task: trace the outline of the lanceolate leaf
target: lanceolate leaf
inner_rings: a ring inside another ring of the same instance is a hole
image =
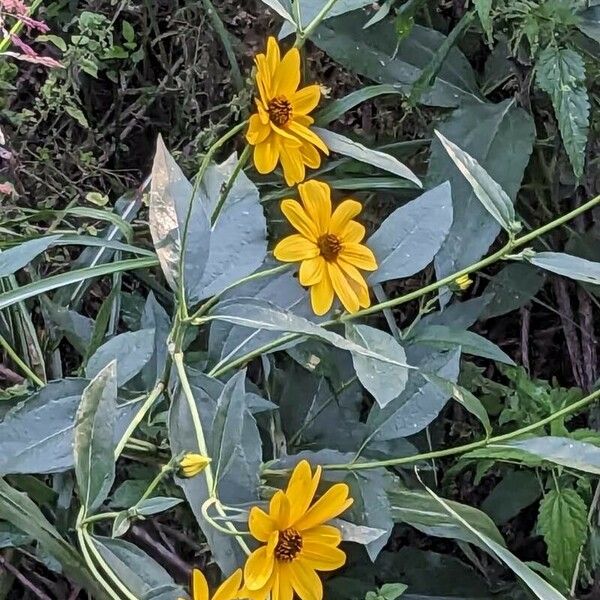
[[[585,65],[582,56],[574,50],[569,48],[562,48],[548,47],[541,52],[537,63],[536,80],[539,87],[550,95],[555,111],[564,145],[572,165],[575,175],[579,178],[583,173],[587,140],[590,107],[585,80]]]
[[[61,235],[54,235],[30,240],[12,248],[0,252],[0,278],[10,275],[27,265],[36,257],[50,247],[56,240],[60,239]]]
[[[586,542],[588,530],[587,519],[587,508],[585,502],[575,490],[566,488],[552,490],[545,496],[540,504],[538,526],[543,536],[547,546],[549,563],[552,568],[564,576],[567,581],[571,581],[580,550]]]
[[[492,539],[471,525],[471,523],[462,516],[445,500],[436,495],[432,490],[425,486],[426,491],[434,498],[449,515],[479,539],[480,543],[484,545],[488,552],[507,565],[530,589],[535,594],[539,600],[566,600],[565,597],[522,562],[510,552],[496,541]]]
[[[493,25],[491,13],[492,5],[493,0],[474,0],[474,4],[480,21],[489,43],[492,41],[493,29]]]
[[[535,132],[532,118],[523,110],[515,106],[511,99],[498,104],[472,105],[455,111],[438,129],[448,139],[460,142],[462,150],[470,155],[506,193],[513,202],[516,197],[523,174],[531,153]],[[431,185],[450,180],[454,207],[454,218],[452,227],[440,251],[434,259],[438,278],[444,277],[474,263],[484,255],[500,231],[500,226],[480,202],[471,186],[460,172],[439,141],[435,140],[432,144],[428,177]]]
[[[486,209],[505,231],[514,233],[520,230],[520,225],[516,222],[514,208],[511,200],[497,182],[492,179],[479,163],[455,144],[443,136],[440,132],[436,131],[435,133],[456,166],[471,186],[476,196]]]
[[[313,129],[324,142],[331,151],[347,156],[392,173],[415,183],[418,187],[422,187],[422,183],[419,179],[411,170],[398,160],[392,156],[383,152],[367,148],[367,147],[340,134],[314,126]]]
[[[591,284],[600,285],[600,263],[564,253],[546,252],[540,252],[531,257],[526,257],[528,261],[534,265],[557,274],[565,276],[569,278]]]
[[[83,393],[75,425],[74,451],[75,455],[75,472],[82,504],[88,512],[92,512],[100,506],[107,496],[115,476],[114,449],[114,434],[116,415],[117,384],[115,362],[111,362],[93,379]]]

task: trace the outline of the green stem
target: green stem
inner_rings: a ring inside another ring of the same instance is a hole
[[[33,381],[38,387],[43,387],[46,385],[29,367],[18,355],[6,340],[3,336],[0,335],[0,346],[2,346],[6,352],[10,357],[19,367],[23,371],[27,377]]]
[[[305,29],[298,32],[295,44],[295,47],[301,48],[314,31],[326,17],[327,15],[334,6],[338,0],[328,0],[321,9],[314,19],[309,23]]]
[[[287,271],[291,268],[291,265],[285,263],[275,267],[256,272],[239,280],[214,296],[201,306],[195,313],[184,321],[191,323],[205,314],[213,306],[217,303],[224,294],[238,286],[245,283]]]
[[[83,520],[82,523],[84,525],[105,520],[114,519],[121,513],[117,512],[105,512],[94,515],[88,517]]]
[[[213,212],[211,219],[211,225],[214,225],[236,180],[239,174],[246,164],[250,156],[251,150],[251,145],[246,145],[227,183],[220,194],[219,200]]]
[[[473,450],[508,441],[539,429],[555,420],[581,410],[596,401],[600,398],[600,389],[596,391],[577,402],[556,412],[551,415],[532,424],[509,433],[492,437],[456,447],[414,455],[379,461],[371,461],[356,463],[324,465],[323,469],[334,470],[360,470],[403,465],[461,454]]]
[[[135,504],[132,508],[137,509],[140,504],[149,497],[166,475],[172,473],[174,470],[174,463],[177,457],[173,457],[167,464],[163,466],[159,472],[151,482],[139,500]]]

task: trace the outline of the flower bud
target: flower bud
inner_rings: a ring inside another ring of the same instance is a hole
[[[185,477],[193,477],[202,472],[211,461],[211,458],[195,453],[189,453],[184,456],[179,465],[181,474]]]

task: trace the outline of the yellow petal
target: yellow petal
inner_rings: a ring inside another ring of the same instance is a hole
[[[306,87],[305,87],[297,92],[291,97],[291,101],[294,115],[306,115],[312,111],[316,107],[319,102],[321,94],[321,90],[319,85],[311,85]]]
[[[280,95],[285,97],[290,100],[297,90],[300,83],[300,54],[298,48],[291,48],[284,56],[276,71],[274,81],[276,95]]]
[[[270,120],[270,127],[274,133],[280,136],[285,140],[285,145],[290,148],[294,148],[298,149],[303,145],[303,140],[289,132],[285,129],[279,127]]]
[[[260,54],[255,57],[255,62],[257,67],[256,82],[261,100],[266,104],[267,104],[272,97],[272,75],[269,68],[266,56],[264,54]]]
[[[245,584],[249,590],[258,590],[266,584],[272,573],[274,565],[274,557],[267,557],[267,546],[262,546],[253,552],[248,558],[244,567],[244,576]]]
[[[311,298],[311,306],[316,315],[320,316],[326,314],[330,309],[332,305],[334,297],[334,292],[332,284],[326,269],[321,281],[310,288]]]
[[[270,534],[267,545],[267,556],[271,559],[274,555],[275,549],[278,543],[279,539],[279,531],[275,530]]]
[[[360,243],[363,239],[365,235],[365,227],[361,224],[356,221],[350,220],[344,228],[341,233],[337,234],[342,242],[355,243]]]
[[[302,600],[322,600],[323,596],[323,589],[321,581],[314,569],[300,559],[292,562],[289,566],[289,571],[293,588]]]
[[[299,149],[290,147],[284,144],[281,148],[280,158],[284,173],[284,177],[287,184],[290,187],[303,181],[305,177],[305,166]]]
[[[353,500],[348,497],[349,489],[347,484],[339,483],[332,486],[306,513],[294,526],[300,531],[308,530],[324,523],[340,515],[351,505]]]
[[[360,307],[362,308],[366,308],[370,306],[371,302],[369,291],[366,281],[364,280],[361,282],[353,280],[352,279],[351,284],[358,298]]]
[[[271,517],[258,507],[255,506],[251,509],[248,522],[250,531],[254,538],[262,542],[267,542],[271,534],[276,528],[276,523]]]
[[[269,126],[262,123],[259,114],[254,114],[250,117],[248,130],[246,134],[246,139],[250,145],[255,145],[264,142],[271,132],[271,128]]]
[[[341,532],[337,527],[330,525],[320,525],[302,532],[303,543],[318,543],[333,547],[339,546],[342,540]]]
[[[302,262],[299,271],[299,280],[300,284],[307,287],[312,286],[320,282],[325,272],[325,259],[321,256],[306,260]]]
[[[310,180],[298,186],[298,190],[305,208],[312,221],[316,224],[316,229],[319,236],[327,233],[331,214],[331,191],[329,186],[325,183],[314,180]]]
[[[348,199],[342,202],[334,211],[329,225],[329,232],[338,235],[340,238],[350,220],[352,219],[360,213],[362,209],[362,205],[355,200]]]
[[[294,115],[294,121],[306,127],[310,127],[314,123],[314,119],[308,115],[304,115],[298,114],[299,115]]]
[[[275,168],[279,159],[279,145],[275,136],[269,136],[265,141],[255,146],[254,155],[254,163],[258,172],[262,174],[267,174],[272,172]]]
[[[277,579],[273,587],[272,596],[272,600],[293,600],[293,590],[290,578],[286,571],[285,565],[279,565],[277,575]]]
[[[281,209],[284,214],[292,226],[302,235],[313,242],[316,243],[319,236],[319,232],[316,224],[309,214],[305,210],[300,203],[294,200],[286,199],[281,202]]]
[[[193,569],[192,574],[192,596],[193,600],[209,600],[209,591],[207,581],[205,577],[202,572],[198,569]]]
[[[263,125],[268,125],[270,120],[269,114],[265,106],[261,100],[255,98],[255,103],[257,107],[258,113],[260,120]]]
[[[237,569],[232,575],[223,582],[215,592],[212,600],[237,600],[242,580],[242,569]]]
[[[319,168],[321,164],[321,156],[316,148],[312,145],[308,143],[304,143],[300,148],[302,159],[305,165],[313,169]]]
[[[367,246],[356,243],[347,243],[343,242],[339,256],[343,260],[361,269],[369,271],[373,271],[377,269],[377,265],[376,260],[371,250]]]
[[[303,139],[314,145],[328,155],[329,153],[329,149],[321,139],[311,130],[294,119],[287,124],[288,130]]]
[[[277,40],[273,36],[269,36],[267,43],[267,48],[266,59],[267,63],[271,77],[274,78],[281,61],[280,49]]]
[[[305,513],[313,498],[319,481],[320,473],[320,469],[317,469],[317,479],[313,478],[312,470],[309,464],[306,460],[302,460],[295,467],[286,489],[286,495],[289,501],[291,510],[290,515],[290,527]]]
[[[301,555],[300,560],[312,568],[318,571],[332,571],[338,569],[344,565],[346,561],[346,554],[341,549],[323,544],[312,542],[310,543],[304,542]]]
[[[278,490],[270,500],[269,511],[271,518],[276,522],[278,530],[283,531],[289,527],[290,512],[291,510],[288,498],[282,490]]]
[[[274,255],[276,259],[285,262],[297,262],[317,257],[320,253],[318,248],[315,243],[298,234],[294,234],[285,238],[278,243],[274,249]]]
[[[334,290],[346,310],[350,313],[354,313],[358,311],[360,306],[359,305],[358,298],[351,285],[344,274],[336,263],[328,263],[327,268]]]

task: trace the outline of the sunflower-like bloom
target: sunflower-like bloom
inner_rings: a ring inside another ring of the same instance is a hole
[[[227,579],[221,584],[212,597],[212,600],[236,600],[240,598],[246,598],[242,593],[241,587],[242,579],[242,570],[238,569]],[[209,600],[210,596],[207,582],[205,577],[199,569],[193,569],[192,576],[191,595],[193,600]]]
[[[321,93],[319,85],[310,85],[299,90],[300,80],[300,54],[297,48],[291,48],[282,59],[279,47],[274,37],[269,37],[266,54],[258,54],[255,59],[257,70],[256,79],[259,95],[256,101],[258,112],[251,117],[246,138],[249,144],[254,146],[254,163],[257,170],[263,174],[272,172],[279,161],[282,165],[286,182],[289,186],[302,182],[305,177],[305,167],[318,168],[322,162],[317,148],[328,154],[328,147],[309,127],[314,121],[308,114],[318,105]]]
[[[282,212],[298,232],[281,240],[274,249],[274,256],[282,262],[300,262],[299,279],[301,285],[310,287],[312,309],[319,316],[329,311],[336,294],[348,312],[353,313],[370,305],[369,291],[364,277],[359,270],[373,271],[377,269],[377,263],[371,250],[361,243],[365,234],[365,227],[352,219],[362,211],[362,205],[354,199],[345,200],[332,212],[330,187],[325,183],[312,180],[298,186],[302,204],[289,198],[281,202]]]
[[[250,534],[264,544],[250,555],[244,567],[245,593],[253,600],[264,600],[270,591],[272,600],[292,600],[294,592],[303,600],[322,600],[323,590],[321,580],[315,571],[332,571],[344,565],[346,558],[345,553],[338,547],[341,542],[341,534],[338,528],[324,524],[342,513],[352,504],[347,485],[342,483],[335,484],[313,504],[313,500],[321,475],[321,468],[317,467],[314,476],[308,461],[301,461],[295,468],[285,491],[279,490],[271,499],[268,514],[256,506],[252,508],[249,517]]]

